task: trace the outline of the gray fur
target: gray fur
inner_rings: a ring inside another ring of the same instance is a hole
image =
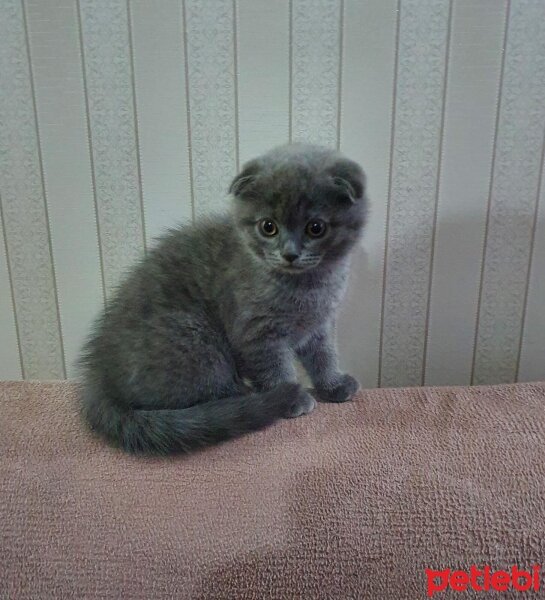
[[[185,452],[268,426],[278,419],[309,413],[315,406],[314,398],[297,384],[294,360],[298,356],[312,381],[317,399],[338,402],[348,400],[358,388],[355,378],[339,373],[333,334],[335,312],[345,288],[349,254],[361,234],[365,213],[364,175],[358,165],[335,152],[314,146],[292,145],[276,149],[247,164],[231,185],[232,207],[230,214],[171,230],[132,271],[106,307],[85,347],[81,362],[83,370],[83,413],[90,426],[115,445],[135,453]],[[304,229],[313,217],[327,222],[326,234],[313,240]],[[279,232],[271,238],[260,233],[258,222],[264,218],[274,219]]]

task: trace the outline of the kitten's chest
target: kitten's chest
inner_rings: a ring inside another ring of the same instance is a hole
[[[344,292],[346,280],[345,274],[341,272],[332,274],[331,278],[311,281],[309,285],[303,285],[304,281],[298,280],[289,281],[265,279],[258,277],[241,282],[231,288],[233,292],[230,303],[221,302],[223,320],[227,334],[234,346],[261,341],[282,339],[294,347],[300,345],[303,340],[325,324],[334,314]]]
[[[324,285],[305,289],[290,288],[272,289],[268,296],[256,300],[254,316],[254,323],[260,323],[275,336],[285,338],[295,345],[302,339],[325,323],[335,312],[342,293],[342,288]]]

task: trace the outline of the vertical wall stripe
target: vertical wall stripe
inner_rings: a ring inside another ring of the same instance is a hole
[[[338,0],[293,0],[292,33],[293,52],[292,131],[293,140],[320,144],[332,147],[337,145],[339,63],[340,15],[341,5]]]
[[[452,21],[454,0],[450,0],[445,58],[444,79],[442,97],[442,109],[440,126],[439,145],[439,153],[437,167],[437,174],[435,196],[435,204],[433,213],[432,230],[430,245],[431,250],[430,255],[426,311],[422,365],[421,385],[424,385],[426,374],[426,362],[431,306],[431,301],[432,283],[435,254],[435,245],[437,240],[438,218],[439,187],[443,169],[445,117],[447,93],[447,84],[449,75],[450,55],[452,39]]]
[[[425,336],[430,270],[439,157],[450,4],[447,0],[405,0],[401,6],[395,118],[395,132],[391,188],[388,250],[384,307],[381,385],[417,385],[421,383]]]
[[[289,108],[289,142],[293,142],[293,0],[288,0],[289,4],[289,102],[288,100]]]
[[[87,142],[91,174],[93,201],[93,206],[96,224],[98,244],[98,250],[100,265],[101,280],[103,303],[106,304],[106,292],[105,271],[103,254],[101,240],[100,222],[96,188],[95,171],[92,146],[92,135],[91,133],[89,103],[87,91],[88,87],[87,82],[83,41],[81,11],[79,0],[75,0],[76,4],[78,34],[81,62],[81,68],[83,83],[83,91],[85,106]]]
[[[74,363],[90,325],[103,303],[101,273],[89,156],[89,149],[86,137],[86,120],[76,6],[73,2],[55,2],[51,0],[27,0],[28,29],[33,70],[43,163],[45,188],[47,192],[52,246],[68,376],[74,376]]]
[[[454,2],[443,143],[443,154],[439,192],[436,237],[431,289],[426,374],[426,384],[445,384],[470,383],[475,320],[477,309],[480,279],[480,262],[475,258],[480,256],[484,237],[499,85],[502,50],[506,20],[506,1],[484,0],[478,3],[467,1]]]
[[[503,81],[505,70],[505,61],[506,55],[507,39],[509,28],[509,17],[511,4],[511,0],[507,0],[507,8],[505,30],[502,51],[502,61],[501,66],[497,108],[496,109],[496,117],[490,178],[484,237],[481,255],[479,296],[478,297],[477,311],[474,330],[474,345],[472,357],[471,385],[474,380],[476,358],[476,353],[480,315],[480,310],[484,278],[483,278],[490,218],[493,187],[493,179],[495,167],[496,151],[501,110]]]
[[[225,211],[228,187],[236,171],[236,139],[235,116],[233,6],[232,0],[210,0],[204,3],[199,0],[186,0],[185,4],[191,133],[192,163],[196,214],[206,214],[212,211]]]
[[[134,102],[132,84],[128,18],[126,0],[109,0],[103,3],[92,0],[80,0],[80,6],[94,170],[106,289],[107,296],[118,283],[124,272],[144,250],[144,238],[139,179],[137,137],[135,126]]]
[[[192,152],[191,114],[189,96],[189,74],[187,34],[186,0],[181,0],[182,4],[182,28],[183,36],[184,68],[185,97],[186,99],[186,119],[187,135],[188,157],[189,177],[190,181],[191,201],[191,214],[192,222],[195,222],[195,197],[194,174]]]
[[[536,224],[534,232],[534,244],[529,278],[523,334],[521,341],[520,362],[518,370],[518,381],[526,381],[543,380],[545,375],[545,242],[545,141],[544,139],[539,200]]]
[[[486,246],[475,353],[474,383],[506,382],[515,381],[531,248],[531,235],[533,230],[539,178],[541,169],[540,163],[545,115],[545,3],[540,0],[523,0],[511,3],[500,111]]]
[[[232,0],[233,4],[233,51],[234,73],[234,102],[235,148],[235,157],[236,171],[240,171],[240,163],[239,114],[238,85],[238,71],[239,67],[238,62],[238,27],[237,23],[238,19],[237,14],[237,0]]]
[[[130,0],[135,82],[142,175],[142,184],[146,233],[148,242],[168,228],[180,222],[190,222],[192,217],[187,120],[187,103],[184,72],[185,56],[183,37],[182,6],[180,0],[165,0],[159,3],[151,3],[146,0]]]
[[[382,302],[383,270],[392,122],[392,95],[394,86],[398,0],[373,0],[363,3],[358,0],[345,0],[344,23],[344,54],[342,80],[340,139],[340,150],[362,165],[367,175],[370,204],[369,218],[362,245],[353,260],[348,294],[342,309],[338,327],[342,367],[357,376],[364,387],[376,387],[378,380],[381,306]]]
[[[240,160],[243,163],[273,147],[287,142],[289,137],[289,3],[266,0],[238,0],[238,77]]]
[[[387,195],[385,211],[386,215],[385,232],[385,239],[382,266],[382,287],[379,342],[378,349],[378,378],[377,385],[381,388],[382,376],[382,363],[384,343],[385,308],[385,301],[387,288],[386,273],[388,261],[388,248],[390,225],[391,204],[392,192],[394,153],[395,127],[396,119],[397,93],[397,84],[399,68],[399,49],[400,35],[401,13],[401,0],[397,1],[397,17],[393,88],[391,112],[392,111],[390,137],[390,152],[388,170],[388,180]]]
[[[133,108],[134,130],[136,158],[136,162],[138,178],[138,189],[140,204],[141,225],[143,237],[143,246],[145,252],[147,249],[147,238],[143,199],[142,178],[139,132],[139,126],[138,111],[136,101],[136,89],[135,78],[134,55],[133,43],[131,9],[131,0],[126,0],[128,41],[130,74],[131,82],[131,95]]]
[[[50,247],[47,214],[41,169],[41,162],[29,58],[27,49],[24,12],[21,0],[10,0],[3,3],[0,25],[0,122],[0,192],[8,253],[12,278],[14,298],[17,310],[23,368],[26,378],[62,378],[64,374],[62,343],[57,309],[54,274]]]
[[[0,380],[18,380],[23,378],[22,363],[18,338],[16,315],[12,283],[5,241],[5,230],[1,207],[2,203],[0,197],[0,341]]]
[[[60,352],[62,363],[62,371],[65,379],[67,375],[65,351],[64,350],[64,342],[60,312],[54,258],[53,254],[47,193],[45,184],[44,167],[40,127],[38,117],[34,76],[34,71],[30,47],[26,2],[25,0],[21,0],[22,4],[26,52],[28,61],[34,120],[34,124],[36,132],[38,155],[40,170],[41,187],[43,192],[44,202],[44,213],[46,228],[46,236],[51,267],[51,278],[53,285],[53,295],[54,295],[60,347]]]
[[[340,0],[339,19],[339,44],[338,73],[337,96],[337,136],[336,145],[337,149],[340,149],[341,137],[341,127],[342,105],[343,77],[344,40],[344,28],[345,6],[345,0]]]

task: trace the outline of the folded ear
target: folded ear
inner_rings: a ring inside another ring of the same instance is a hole
[[[355,202],[363,198],[365,189],[365,174],[358,164],[348,159],[340,159],[335,162],[333,166],[328,170],[333,180],[334,185],[338,188],[340,192],[345,194],[351,202]]]
[[[229,193],[236,197],[241,197],[248,193],[251,189],[252,185],[255,181],[260,168],[259,162],[256,160],[252,160],[244,165],[242,170],[235,178],[232,182],[229,189]]]

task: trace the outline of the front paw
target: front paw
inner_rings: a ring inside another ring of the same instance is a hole
[[[316,406],[316,402],[312,395],[300,386],[297,384],[292,384],[293,389],[290,389],[287,408],[285,415],[285,418],[293,418],[308,414],[313,411]]]
[[[356,393],[359,389],[359,384],[357,380],[348,374],[343,374],[331,384],[327,385],[316,386],[314,390],[315,394],[319,401],[324,402],[341,403],[350,400]]]

